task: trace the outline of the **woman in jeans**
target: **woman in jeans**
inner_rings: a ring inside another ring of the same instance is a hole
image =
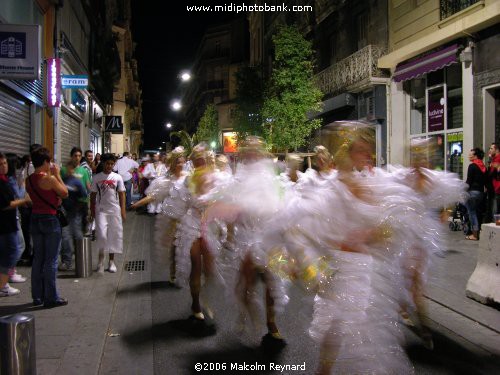
[[[31,229],[34,257],[32,267],[32,296],[34,306],[43,305],[47,307],[52,307],[66,305],[68,301],[58,295],[56,284],[57,262],[61,244],[61,227],[57,215],[57,208],[61,203],[61,198],[68,197],[68,191],[61,178],[59,168],[50,162],[51,158],[48,150],[44,147],[34,150],[31,154],[32,162],[36,171],[26,179],[26,188],[33,203],[32,208]]]
[[[484,195],[486,178],[486,168],[482,160],[484,156],[484,152],[479,148],[474,148],[469,153],[469,159],[471,163],[468,168],[466,182],[469,187],[468,191],[469,197],[465,203],[468,211],[469,218],[472,228],[472,234],[465,237],[468,240],[473,240],[477,241],[479,238],[479,224],[480,210]]]

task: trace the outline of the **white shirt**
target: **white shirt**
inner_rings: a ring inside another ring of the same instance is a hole
[[[165,165],[161,162],[157,162],[155,166],[155,163],[148,163],[144,169],[143,174],[144,177],[150,180],[163,176],[165,176],[167,172],[167,169]]]
[[[140,165],[135,161],[127,156],[123,157],[117,161],[113,171],[117,172],[122,177],[123,181],[127,181],[131,179],[132,177],[131,173],[129,171],[133,169],[137,169]]]
[[[98,212],[110,214],[120,214],[121,210],[118,194],[120,192],[125,192],[125,186],[122,178],[119,174],[112,172],[109,174],[105,174],[102,172],[94,176],[91,188],[91,192],[97,193],[96,196],[96,213]]]

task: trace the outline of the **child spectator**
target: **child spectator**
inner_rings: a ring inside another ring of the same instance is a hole
[[[66,163],[66,173],[63,180],[68,190],[69,195],[68,198],[64,199],[62,204],[64,208],[68,222],[67,226],[62,228],[62,238],[61,263],[59,267],[59,271],[67,271],[72,270],[72,257],[74,253],[74,241],[83,239],[82,224],[82,212],[80,198],[87,198],[87,192],[79,178],[74,175],[74,172],[76,167],[75,162],[72,160]]]
[[[96,230],[96,241],[98,246],[99,252],[98,273],[104,273],[104,253],[109,252],[109,262],[108,271],[112,273],[116,272],[117,270],[114,260],[114,254],[117,253],[121,254],[123,247],[123,222],[126,218],[125,201],[125,186],[122,178],[119,174],[112,172],[117,159],[113,154],[103,154],[101,158],[101,163],[104,171],[94,176],[91,189],[91,216],[95,218]]]

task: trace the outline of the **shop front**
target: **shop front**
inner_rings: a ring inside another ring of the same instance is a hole
[[[402,85],[402,89],[398,94],[403,95],[405,104],[400,117],[406,119],[404,131],[406,150],[417,141],[424,139],[430,139],[431,146],[427,152],[431,167],[438,170],[444,170],[456,173],[463,178],[464,154],[468,154],[464,147],[464,126],[472,128],[472,124],[464,124],[464,112],[463,67],[459,60],[459,46],[455,44],[418,58],[410,62],[398,65],[393,77],[393,81]],[[411,156],[408,151],[403,159],[412,164]],[[393,108],[393,112],[398,113],[399,108]],[[397,120],[398,116],[393,116],[393,121]],[[392,102],[394,107],[397,99]],[[393,128],[398,125],[393,124]]]

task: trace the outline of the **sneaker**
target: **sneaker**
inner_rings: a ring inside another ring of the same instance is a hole
[[[7,283],[4,287],[0,289],[0,297],[5,297],[17,295],[20,293],[20,290],[12,287]]]
[[[100,274],[104,274],[104,265],[101,263],[99,263],[97,268],[97,272]]]
[[[40,299],[34,299],[33,302],[33,306],[35,306],[35,307],[43,305],[45,303]]]
[[[108,271],[111,273],[115,273],[117,272],[117,268],[114,262],[115,261],[110,261]]]
[[[27,278],[22,276],[22,275],[15,273],[14,274],[10,276],[9,281],[11,283],[22,283],[26,281],[27,279]]]
[[[71,264],[61,263],[58,268],[59,271],[71,271],[73,269]]]

